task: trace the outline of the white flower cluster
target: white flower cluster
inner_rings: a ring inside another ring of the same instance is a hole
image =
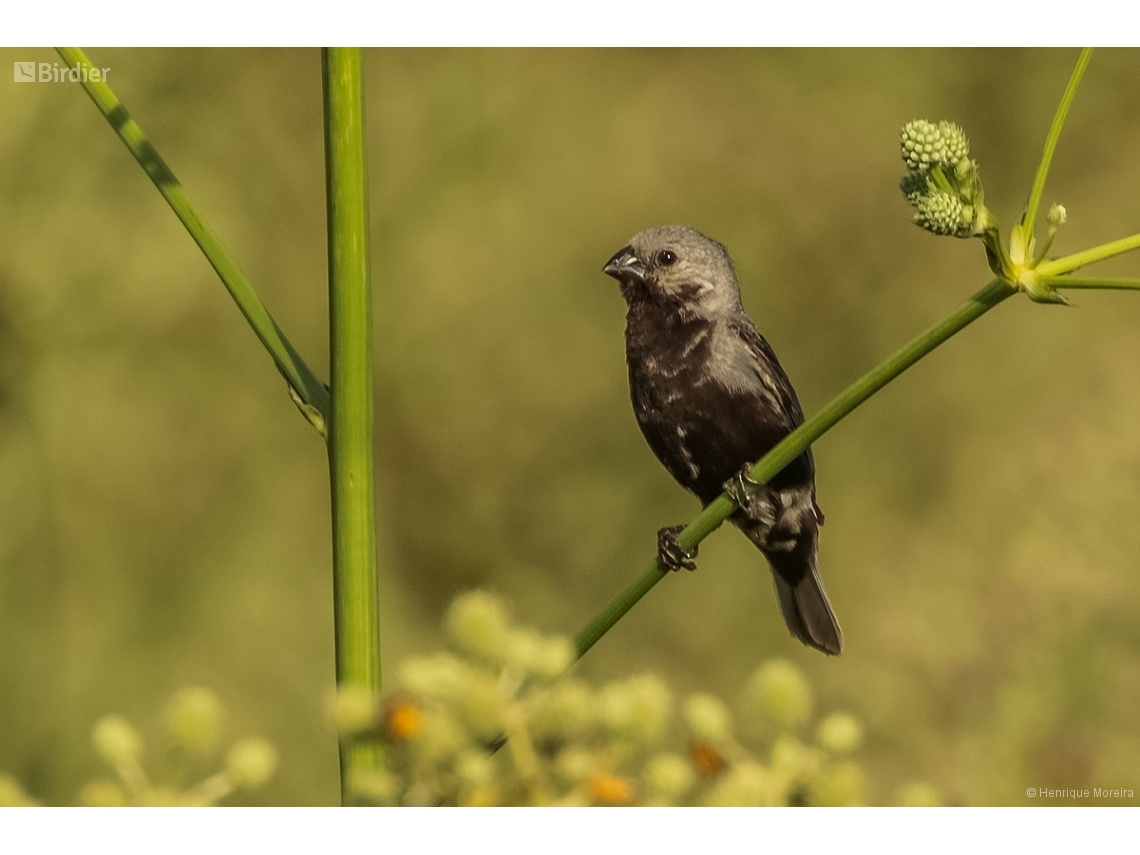
[[[734,708],[715,695],[699,691],[679,699],[661,677],[643,673],[597,687],[566,671],[574,657],[570,640],[514,627],[501,600],[485,592],[463,594],[451,605],[445,621],[454,651],[410,658],[397,670],[400,689],[378,702],[366,693],[343,689],[333,709],[344,739],[383,739],[385,768],[358,774],[352,785],[356,802],[387,805],[841,805],[865,803],[867,786],[862,770],[852,757],[862,743],[863,729],[857,719],[845,713],[830,714],[816,725],[813,739],[800,735],[812,724],[812,691],[801,671],[786,660],[769,660],[745,680],[741,700]]]
[[[224,768],[188,788],[152,780],[141,764],[144,746],[140,733],[126,718],[107,715],[93,727],[92,740],[97,753],[114,771],[115,777],[92,780],[81,788],[78,800],[81,805],[106,807],[132,805],[169,806],[201,806],[217,804],[238,790],[253,790],[262,787],[275,773],[278,762],[277,749],[261,738],[243,739],[233,744],[223,759]],[[215,693],[200,687],[187,687],[175,694],[166,707],[165,722],[171,752],[176,753],[183,764],[199,764],[213,760],[221,737],[222,706]]]

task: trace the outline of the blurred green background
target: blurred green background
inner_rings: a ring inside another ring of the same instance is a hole
[[[775,347],[809,414],[910,336],[943,316],[988,279],[981,245],[922,233],[899,191],[898,127],[911,118],[952,119],[967,129],[992,207],[1006,232],[1023,205],[1054,108],[1077,56],[1072,50],[370,50],[365,58],[377,349],[377,469],[385,668],[444,643],[439,619],[454,594],[479,585],[504,595],[518,617],[547,631],[575,632],[647,563],[660,526],[689,520],[699,508],[652,457],[631,416],[624,363],[623,302],[601,264],[642,227],[678,221],[726,242],[741,273],[745,305]],[[78,85],[2,83],[0,105],[0,765],[43,801],[69,804],[81,783],[101,770],[88,739],[93,720],[111,711],[152,724],[168,695],[189,682],[213,687],[228,706],[230,735],[263,734],[281,749],[281,772],[254,800],[278,805],[337,802],[336,740],[323,711],[334,676],[329,519],[325,451],[204,258]],[[705,541],[697,574],[678,574],[659,586],[579,664],[594,681],[656,669],[679,691],[707,690],[731,699],[761,659],[786,655],[808,673],[824,709],[846,708],[868,725],[863,761],[876,802],[908,780],[929,780],[954,804],[1027,804],[1026,787],[1140,787],[1140,294],[1080,292],[1075,310],[1011,300],[948,343],[817,443],[823,574],[847,639],[843,657],[829,660],[793,642],[779,617],[763,558],[730,528]],[[313,50],[89,50],[115,89],[233,252],[279,322],[320,375],[328,376],[320,52]],[[1140,51],[1097,51],[1062,136],[1044,203],[1063,202],[1070,216],[1053,249],[1062,254],[1140,231]],[[60,62],[53,51],[0,50],[1,61]],[[1135,276],[1140,260],[1127,257],[1101,269]]]

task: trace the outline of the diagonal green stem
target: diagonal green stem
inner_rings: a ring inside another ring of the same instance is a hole
[[[81,85],[158,189],[208,259],[289,385],[293,398],[308,420],[323,434],[330,415],[330,403],[328,389],[314,374],[278,326],[233,258],[139,126],[106,83],[85,81]],[[58,53],[70,67],[94,68],[83,51],[77,48],[57,48]]]
[[[1093,48],[1083,48],[1059,104],[1045,142],[1043,153],[1031,190],[1028,202],[1021,223],[1026,243],[1031,238],[1048,174],[1059,137],[1078,86],[1091,58]]]
[[[368,251],[368,213],[360,49],[330,48],[322,50],[329,248],[330,332],[332,403],[329,444],[331,479],[337,684],[364,687],[379,694],[381,681],[373,464],[372,325]],[[341,748],[342,801],[350,799],[354,774],[379,767],[383,756],[375,743],[344,743]]]
[[[758,482],[768,482],[812,443],[897,376],[987,311],[1018,291],[1000,280],[994,280],[978,292],[943,321],[922,333],[847,388],[815,415],[790,434],[752,467],[751,476]],[[664,576],[655,559],[641,575],[575,637],[577,653],[580,658]],[[694,547],[724,522],[737,506],[723,494],[705,508],[678,536],[678,544],[687,549]]]

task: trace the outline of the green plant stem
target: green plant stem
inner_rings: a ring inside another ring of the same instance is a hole
[[[790,434],[751,468],[751,475],[758,483],[768,482],[812,443],[884,386],[938,346],[989,310],[1017,292],[1015,288],[996,278],[944,320],[922,333],[847,388],[810,419]],[[580,658],[665,576],[654,559],[645,571],[575,637],[577,653]],[[725,521],[737,506],[723,494],[705,508],[678,536],[678,543],[686,549],[694,547]]]
[[[1031,190],[1028,202],[1021,223],[1027,245],[1032,235],[1045,184],[1059,137],[1080,81],[1090,61],[1093,48],[1083,48],[1059,104],[1046,139],[1042,156]]]
[[[1041,277],[1044,285],[1059,288],[1102,289],[1121,290],[1140,290],[1140,278],[1118,277],[1088,278],[1080,278],[1064,276]]]
[[[1070,272],[1086,265],[1100,261],[1140,248],[1140,233],[1128,237],[1056,259],[1044,261],[1036,267],[1037,274],[1043,278],[1056,276]]]
[[[163,196],[207,258],[289,385],[295,402],[309,421],[323,434],[330,415],[330,403],[328,389],[314,374],[278,326],[233,258],[139,126],[105,82],[82,82],[84,89]],[[57,48],[58,53],[71,68],[94,66],[79,48]]]
[[[360,49],[330,48],[322,50],[328,230],[332,409],[328,443],[331,481],[337,683],[343,685],[363,686],[378,694],[381,688],[381,676],[373,468],[372,327],[368,251],[368,219]],[[358,771],[377,767],[383,758],[376,743],[344,743],[341,748],[342,799],[349,798],[351,777]]]

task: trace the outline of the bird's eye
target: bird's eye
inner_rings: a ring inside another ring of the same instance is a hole
[[[672,250],[664,250],[659,253],[658,258],[659,263],[663,266],[671,266],[678,260],[678,256]]]

